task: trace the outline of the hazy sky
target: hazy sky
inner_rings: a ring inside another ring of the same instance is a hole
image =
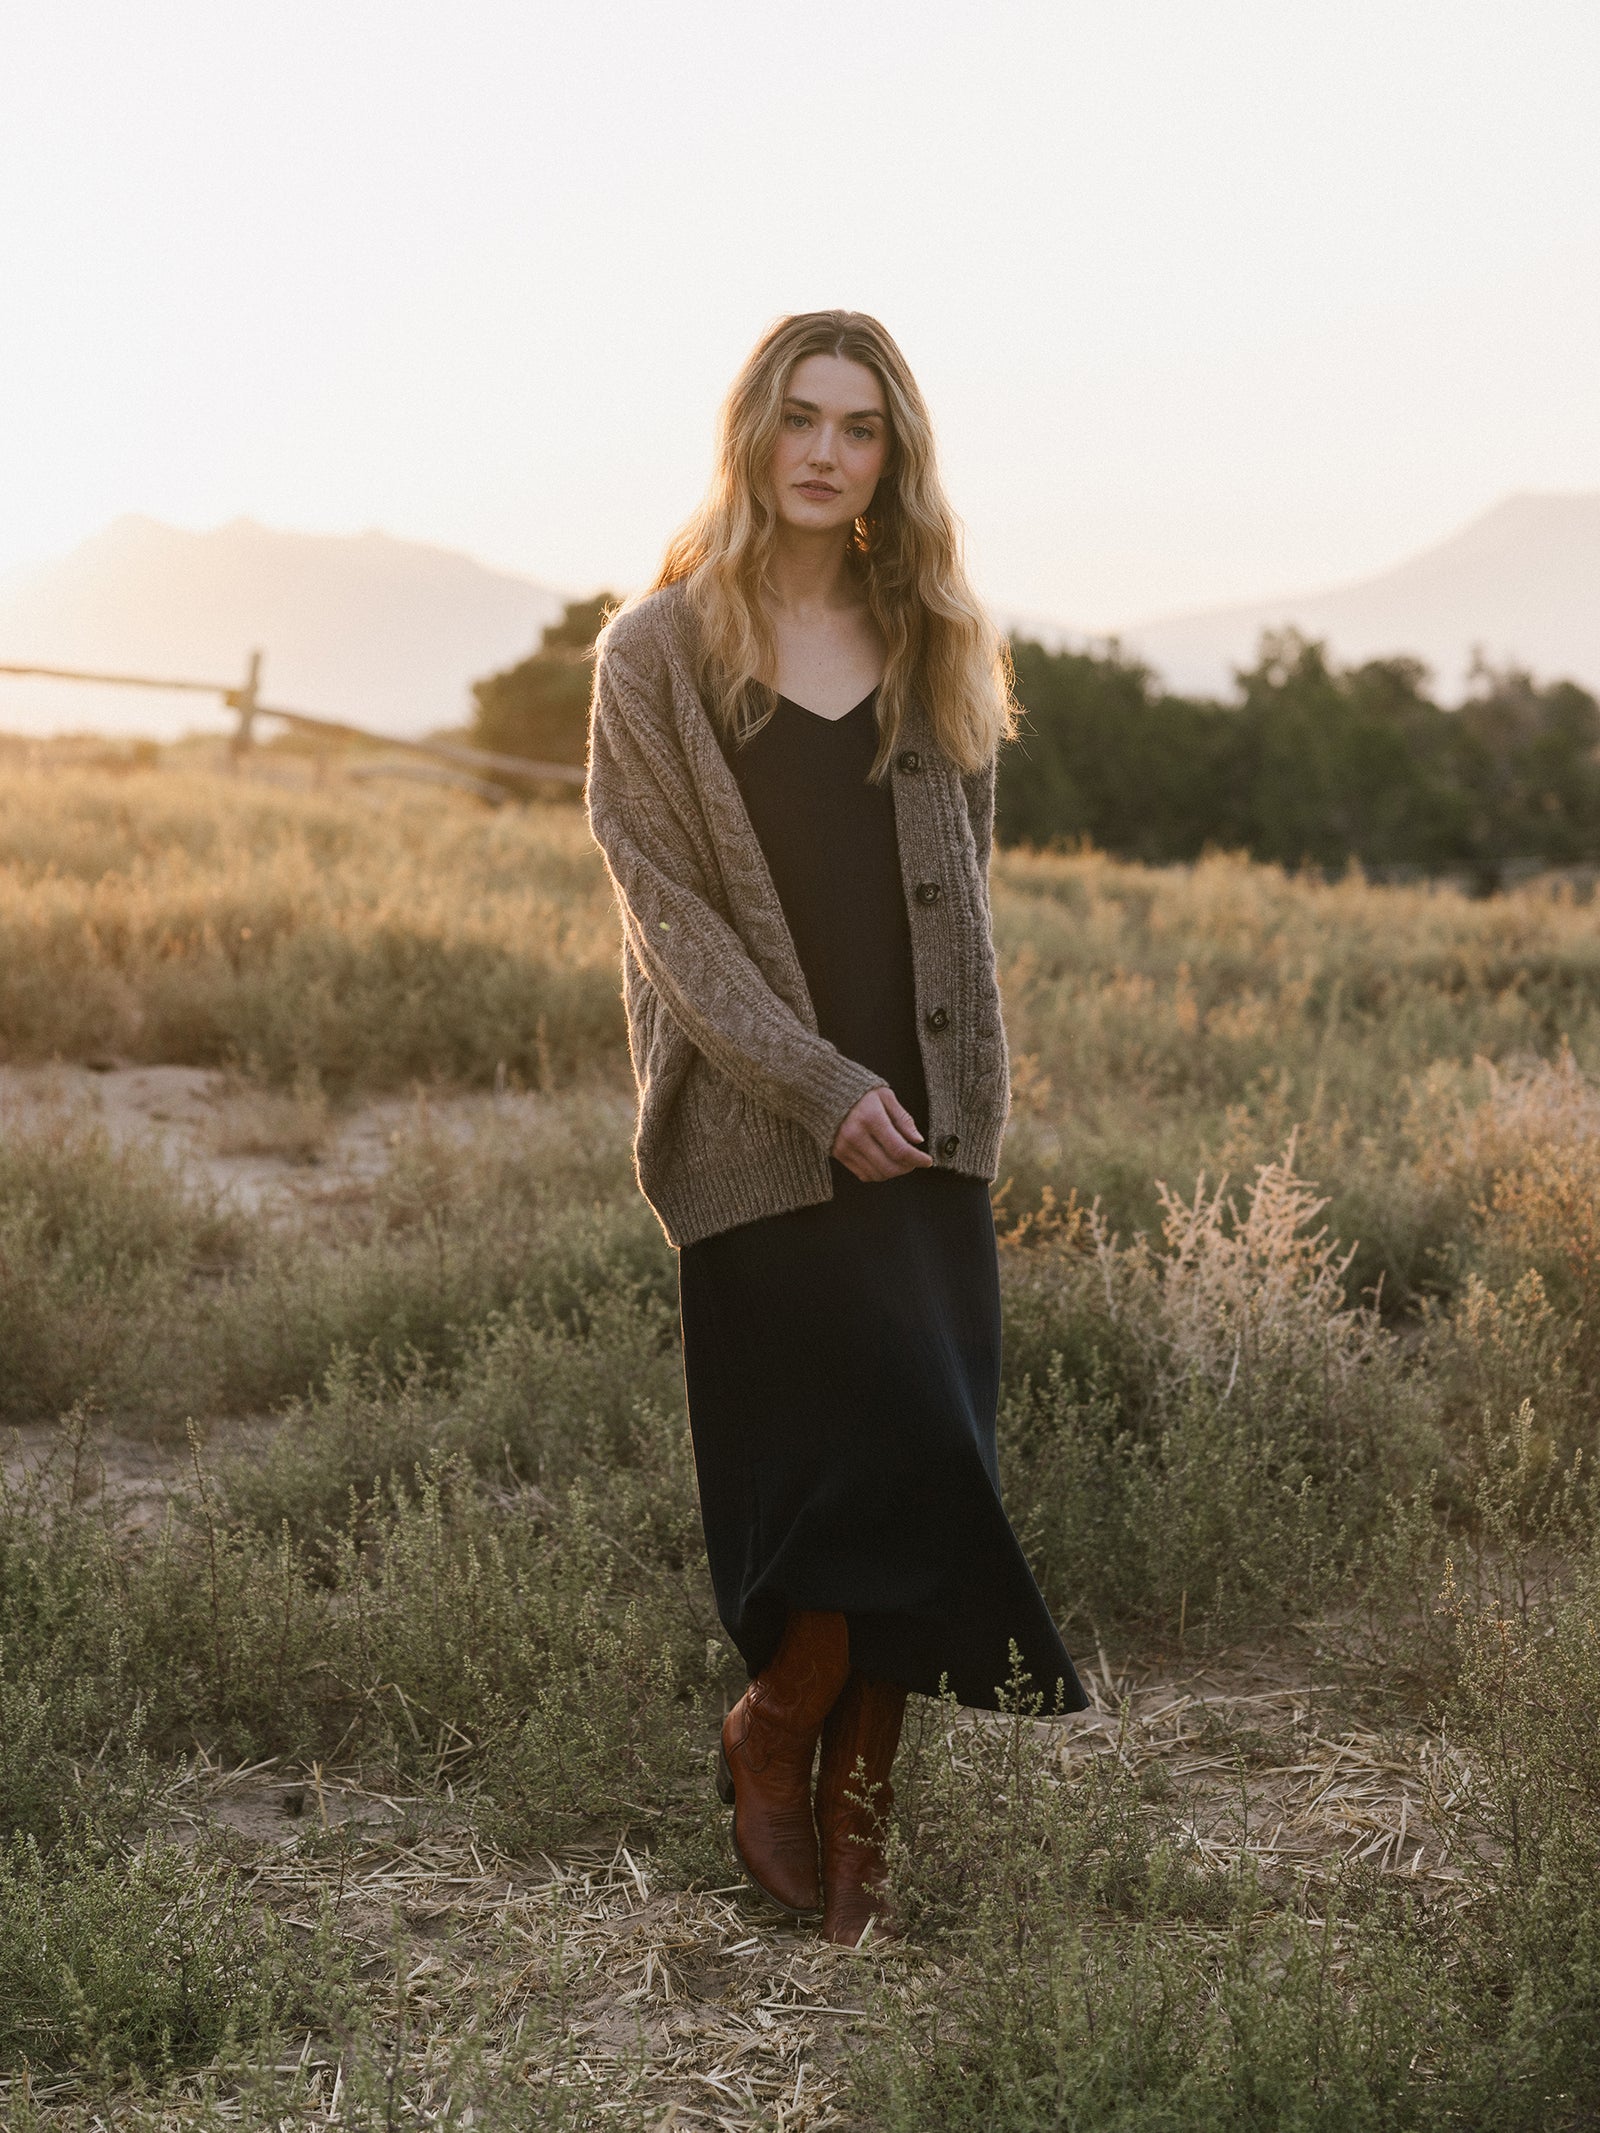
[[[930,396],[979,580],[997,602],[1088,628],[1216,599],[1311,586],[1391,562],[1513,489],[1600,486],[1600,0],[864,0],[793,7],[708,0],[201,1],[7,0],[0,10],[0,569],[59,551],[124,510],[201,528],[239,514],[318,531],[386,530],[452,545],[571,588],[638,583],[701,486],[720,392],[762,326],[781,311],[838,303],[874,310],[895,332]]]

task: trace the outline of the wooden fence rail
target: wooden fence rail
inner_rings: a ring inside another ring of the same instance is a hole
[[[583,784],[586,771],[580,766],[509,756],[445,741],[411,739],[377,732],[317,714],[262,703],[259,694],[262,653],[251,652],[243,684],[161,678],[60,667],[0,662],[0,676],[26,676],[213,695],[238,714],[239,724],[229,743],[236,758],[253,746],[255,721],[259,718],[277,719],[296,729],[377,745],[451,764],[481,780],[489,778],[513,779],[532,784]]]

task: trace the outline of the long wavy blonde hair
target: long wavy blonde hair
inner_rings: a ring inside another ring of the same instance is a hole
[[[736,742],[762,725],[775,708],[775,641],[765,602],[779,518],[768,477],[790,377],[797,363],[814,353],[843,357],[872,370],[885,397],[891,445],[868,515],[855,521],[847,551],[888,649],[877,701],[879,744],[870,775],[884,776],[912,697],[921,699],[939,745],[963,772],[980,770],[1016,722],[1009,649],[971,587],[961,559],[959,529],[939,478],[931,421],[921,392],[892,336],[869,314],[831,310],[783,317],[759,341],[727,393],[721,412],[714,474],[704,502],[670,544],[652,590],[681,582],[697,621],[700,688],[717,725]]]

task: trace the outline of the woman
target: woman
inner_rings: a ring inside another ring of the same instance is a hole
[[[853,1947],[878,1912],[890,1772],[908,1689],[992,1708],[1019,1661],[1047,1705],[1076,1710],[1086,1699],[1001,1508],[995,1455],[1001,1313],[991,1200],[1009,1087],[986,892],[996,752],[1013,718],[1004,648],[966,582],[922,396],[888,332],[865,314],[825,311],[781,320],[751,354],[724,403],[715,476],[705,503],[671,545],[654,588],[608,625],[597,660],[587,804],[622,910],[624,993],[639,1100],[638,1180],[678,1252],[685,1377],[708,1553],[720,1614],[753,1679],[724,1724],[719,1779],[746,1874],[795,1913],[822,1909],[825,1936]]]

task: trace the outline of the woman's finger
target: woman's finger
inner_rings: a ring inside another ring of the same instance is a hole
[[[919,1144],[924,1138],[913,1117],[900,1101],[891,1088],[885,1087],[878,1092],[891,1121],[904,1138]]]
[[[864,1124],[859,1134],[853,1139],[852,1148],[859,1174],[875,1180],[892,1174],[893,1156],[891,1150]]]
[[[903,1132],[884,1107],[879,1113],[877,1119],[868,1123],[878,1144],[897,1166],[897,1172],[931,1164],[931,1158]],[[896,1108],[915,1134],[915,1122],[896,1103]]]
[[[923,1138],[914,1118],[889,1088],[885,1087],[877,1092],[882,1102],[882,1112],[894,1135],[894,1150],[900,1171],[931,1166],[932,1159],[920,1145]]]
[[[884,1111],[880,1110],[875,1116],[871,1114],[863,1121],[866,1133],[874,1149],[893,1164],[902,1163],[917,1152],[913,1146],[897,1129]]]
[[[833,1153],[862,1182],[882,1182],[931,1164],[931,1159],[908,1134],[920,1137],[914,1120],[886,1085],[869,1091],[841,1128]]]
[[[872,1134],[865,1119],[852,1124],[850,1130],[842,1136],[838,1153],[852,1173],[866,1182],[878,1181],[894,1174],[887,1152]]]
[[[881,1110],[876,1116],[869,1115],[863,1122],[874,1157],[887,1166],[882,1173],[883,1177],[900,1175],[911,1169],[927,1166],[931,1159],[901,1134]]]

